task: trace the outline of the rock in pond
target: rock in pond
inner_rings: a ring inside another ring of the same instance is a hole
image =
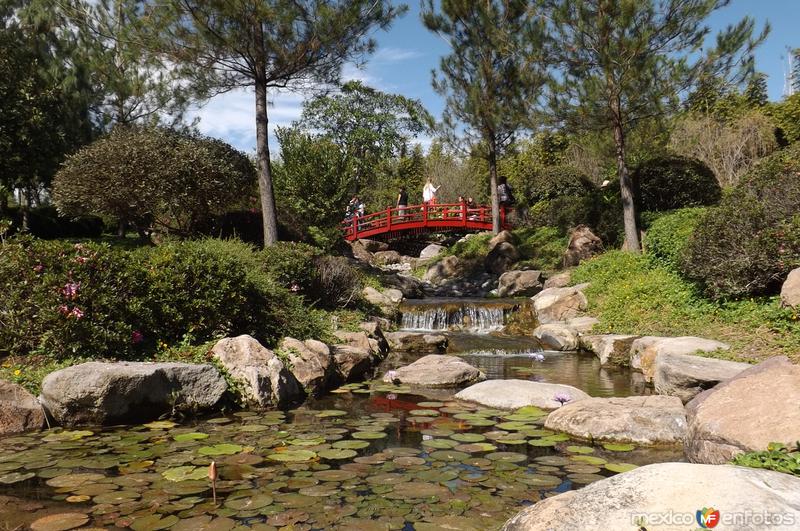
[[[439,355],[427,355],[406,366],[397,368],[384,374],[383,381],[389,383],[397,383],[429,387],[455,387],[482,380],[486,377],[482,372],[457,356]]]
[[[335,380],[337,384],[359,381],[365,379],[372,371],[379,360],[372,350],[353,345],[339,344],[331,347],[334,359],[335,373]]]
[[[800,366],[792,364],[785,356],[773,358],[752,367],[700,394],[687,404],[688,431],[685,446],[687,456],[691,462],[712,463],[725,463],[739,453],[765,450],[770,442],[781,442],[788,445],[800,441]]]
[[[84,424],[108,424],[133,421],[151,420],[176,407],[197,410],[212,408],[220,400],[227,388],[225,380],[216,368],[209,364],[130,362],[88,362],[53,372],[45,377],[42,383],[41,402],[58,423],[68,426]]]
[[[719,513],[722,524],[718,529],[735,529],[739,531],[754,531],[766,529],[786,531],[796,529],[800,518],[800,478],[778,472],[732,466],[718,466],[683,463],[661,463],[641,467],[591,484],[578,490],[569,491],[541,501],[523,510],[504,524],[503,531],[562,531],[585,530],[600,531],[645,529],[650,530],[685,530],[698,528],[696,514],[699,509],[713,506]],[[763,523],[764,514],[777,519],[768,527]],[[745,510],[751,511],[751,518],[744,520]]]
[[[0,380],[0,435],[12,434],[41,429],[45,421],[43,408],[32,394],[20,386],[14,383]]]
[[[600,361],[601,365],[628,365],[630,362],[630,352],[633,342],[641,336],[634,335],[605,334],[601,335],[585,335],[580,338],[580,345],[582,349],[594,353]]]
[[[631,368],[641,370],[648,382],[653,380],[656,358],[661,354],[694,354],[700,352],[712,352],[716,350],[729,350],[729,345],[718,341],[691,336],[673,337],[645,336],[637,339],[631,344],[630,363]]]
[[[587,285],[579,285],[579,286],[560,288],[551,288],[545,289],[532,298],[537,318],[541,324],[555,323],[561,321],[565,321],[580,316],[588,308],[588,301],[582,291]]]
[[[663,396],[631,396],[627,397],[591,398],[566,404],[549,414],[545,422],[546,429],[564,432],[583,439],[610,442],[627,442],[650,446],[682,444],[687,428],[686,415],[682,402],[677,397]]]
[[[544,409],[554,409],[562,406],[561,398],[565,403],[576,402],[590,397],[586,393],[574,387],[560,384],[545,383],[514,379],[498,380],[489,380],[475,384],[454,395],[456,399],[477,403],[491,408],[506,409],[512,410],[527,406],[534,406]]]
[[[440,353],[445,352],[448,342],[447,337],[439,334],[430,334],[410,332],[388,332],[384,334],[392,349],[405,352],[428,353]]]
[[[255,339],[247,334],[231,338],[222,339],[212,349],[212,354],[232,376],[244,384],[243,392],[247,401],[259,407],[284,407],[302,400],[305,396],[302,387],[283,362],[273,351],[264,347]]]
[[[314,396],[319,396],[330,388],[330,379],[335,371],[333,356],[328,346],[320,341],[312,340],[301,341],[287,336],[280,343],[279,350],[286,354],[291,372],[307,394]]]
[[[507,271],[500,276],[498,283],[498,296],[503,297],[530,296],[534,295],[543,289],[543,279],[541,271],[531,270],[519,270],[515,271]]]
[[[653,382],[656,392],[663,395],[669,395],[679,397],[685,404],[699,393],[733,377],[753,366],[749,364],[685,354],[663,353],[656,357],[653,370],[654,371]]]
[[[578,332],[573,328],[565,324],[555,323],[539,325],[533,333],[545,349],[560,351],[573,351],[578,349],[579,343],[579,339]]]

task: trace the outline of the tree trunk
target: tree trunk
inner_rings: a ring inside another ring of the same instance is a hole
[[[634,187],[629,174],[625,159],[625,154],[624,135],[621,124],[615,122],[614,127],[614,138],[616,150],[617,165],[623,208],[623,214],[625,237],[625,249],[638,253],[641,252],[641,249],[634,192]]]
[[[262,79],[257,79],[255,87],[256,101],[256,133],[259,188],[262,212],[264,239],[264,246],[270,246],[278,241],[277,227],[277,220],[272,181],[270,156],[268,142],[267,83]]]
[[[491,205],[492,207],[492,218],[493,234],[497,235],[500,231],[500,221],[499,200],[497,190],[497,147],[494,138],[492,138],[489,143],[488,161],[490,178]]]

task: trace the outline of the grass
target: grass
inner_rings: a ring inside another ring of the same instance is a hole
[[[797,311],[781,308],[778,296],[719,303],[704,298],[696,287],[673,272],[654,263],[645,256],[617,251],[610,251],[582,264],[572,274],[573,283],[591,282],[586,294],[589,301],[589,313],[601,320],[594,330],[604,333],[675,336],[692,335],[722,341],[731,345],[731,350],[711,353],[711,357],[756,362],[776,355],[786,355],[795,362],[800,361],[800,316]]]

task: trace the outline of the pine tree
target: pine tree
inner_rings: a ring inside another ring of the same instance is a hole
[[[529,124],[529,113],[532,103],[536,101],[546,80],[543,43],[545,39],[544,22],[525,0],[442,0],[438,2],[426,0],[422,16],[425,26],[448,41],[452,50],[440,63],[438,74],[434,71],[433,88],[447,98],[443,127],[453,135],[464,132],[488,164],[494,232],[500,232],[500,221],[497,188],[498,179],[497,168],[498,160],[518,132]]]
[[[144,0],[147,29],[144,42],[149,43],[160,56],[191,69],[199,81],[221,92],[242,87],[253,87],[255,94],[255,113],[257,157],[265,246],[277,242],[277,223],[268,140],[268,91],[282,89],[306,91],[324,84],[339,83],[342,64],[348,61],[361,61],[374,50],[375,42],[369,35],[376,28],[387,28],[403,9],[394,7],[386,0]]]
[[[753,62],[752,51],[766,36],[768,25],[759,36],[754,36],[755,22],[748,17],[721,32],[714,48],[704,50],[703,46],[710,29],[703,23],[714,11],[729,4],[729,0],[543,0],[552,15],[553,53],[563,68],[563,79],[552,95],[553,107],[562,121],[574,127],[611,131],[614,140],[616,161],[623,206],[626,245],[629,250],[640,252],[640,241],[634,197],[634,187],[628,171],[627,136],[639,121],[664,114],[677,107],[679,94],[689,89],[700,80],[716,76],[735,75],[734,83],[752,70]]]

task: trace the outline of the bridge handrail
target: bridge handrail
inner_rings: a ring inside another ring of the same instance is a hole
[[[403,207],[389,207],[384,210],[362,216],[355,216],[342,222],[342,227],[346,240],[357,240],[360,233],[378,231],[382,233],[387,232],[430,227],[445,227],[484,228],[491,229],[492,218],[490,205],[480,205],[470,208],[464,202],[458,203],[426,204],[410,205]],[[506,227],[506,209],[501,206],[501,226]]]

